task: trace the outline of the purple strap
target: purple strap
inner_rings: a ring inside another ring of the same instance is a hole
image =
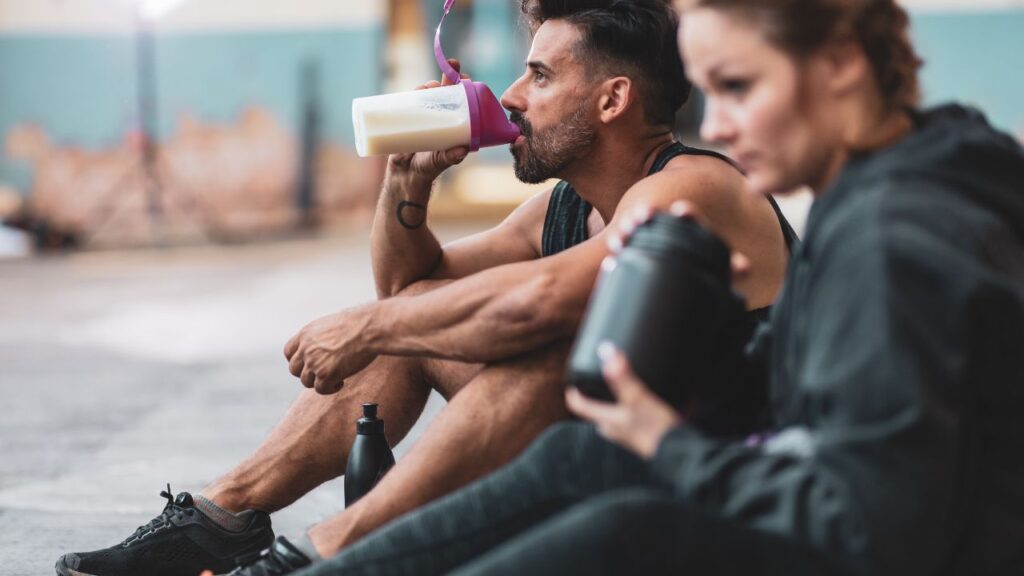
[[[441,31],[445,18],[449,13],[455,0],[446,0],[444,6],[444,12],[435,33],[434,46],[435,58],[444,76],[453,84],[462,84],[466,91],[468,105],[471,121],[471,132],[470,151],[476,151],[480,148],[481,130],[479,115],[480,106],[477,93],[472,83],[463,83],[459,72],[451,66],[443,52],[441,44]]]
[[[445,77],[454,84],[459,84],[461,79],[459,74],[449,63],[443,52],[441,44],[441,31],[445,18],[448,14],[455,0],[446,0],[444,6],[444,12],[435,33],[434,46],[435,58]]]

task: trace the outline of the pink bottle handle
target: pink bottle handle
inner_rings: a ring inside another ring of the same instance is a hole
[[[520,134],[519,127],[508,120],[498,100],[486,85],[480,82],[463,82],[459,73],[449,63],[443,52],[441,44],[441,32],[445,17],[447,16],[455,0],[445,0],[444,11],[435,33],[434,46],[435,58],[444,75],[453,85],[461,84],[465,90],[470,115],[471,139],[469,145],[470,151],[477,151],[482,146],[490,146],[513,142]]]
[[[444,6],[444,12],[435,33],[434,46],[435,58],[445,77],[454,84],[459,84],[461,80],[460,74],[450,65],[443,52],[441,44],[441,31],[445,18],[449,13],[452,6],[455,0],[446,0]]]

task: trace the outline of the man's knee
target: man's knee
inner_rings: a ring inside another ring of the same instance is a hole
[[[553,342],[531,351],[506,359],[492,363],[489,367],[500,370],[504,370],[512,373],[546,375],[556,378],[560,381],[564,380],[565,368],[572,342],[567,340],[561,340]]]
[[[401,290],[394,296],[408,297],[421,295],[451,283],[454,280],[448,279],[425,279],[412,283]]]
[[[475,381],[482,388],[499,388],[502,394],[525,395],[537,401],[562,403],[561,397],[564,380],[565,363],[568,355],[569,342],[557,342],[527,353],[487,364],[465,364],[446,360],[426,359],[424,365],[427,379],[436,390],[449,400]]]

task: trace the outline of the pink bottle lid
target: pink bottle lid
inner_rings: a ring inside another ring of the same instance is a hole
[[[478,148],[512,143],[521,133],[517,125],[509,121],[499,101],[487,85],[481,82],[463,81],[458,72],[448,63],[441,46],[441,31],[445,17],[447,16],[455,0],[446,0],[442,17],[436,30],[434,44],[435,58],[445,77],[454,84],[461,84],[466,92],[470,115],[471,135],[470,150],[477,152]]]

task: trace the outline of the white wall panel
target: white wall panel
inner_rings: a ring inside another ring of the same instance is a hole
[[[133,9],[127,2],[120,0],[0,0],[0,32],[31,33],[102,33],[130,31],[134,17]]]
[[[380,0],[187,0],[179,2],[172,0],[134,0],[149,2],[153,8],[169,7],[173,9],[159,21],[159,28],[178,31],[226,31],[367,26],[383,21],[387,3]],[[129,32],[134,18],[133,0],[0,0],[0,32],[15,33],[72,33],[97,34]]]
[[[919,11],[977,11],[1002,10],[1016,8],[1024,8],[1024,0],[899,0],[901,4],[912,10]]]
[[[380,0],[190,0],[165,17],[161,25],[173,29],[199,29],[306,28],[345,26],[365,26],[384,21],[387,2]]]

